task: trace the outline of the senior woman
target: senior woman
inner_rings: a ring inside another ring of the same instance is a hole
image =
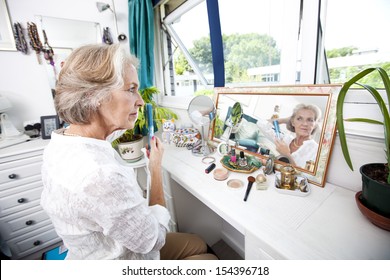
[[[307,168],[307,163],[311,162],[315,162],[318,149],[318,143],[311,137],[318,130],[318,123],[321,117],[321,110],[316,106],[311,104],[307,105],[303,103],[296,105],[291,116],[287,118],[281,118],[277,119],[280,124],[286,124],[287,129],[295,134],[295,136],[286,133],[282,134],[280,138],[276,137],[270,121],[259,120],[257,124],[265,134],[272,137],[276,147],[277,152],[281,155],[288,158],[291,164],[303,168]]]
[[[86,45],[74,50],[66,60],[60,73],[56,89],[55,107],[60,118],[71,125],[67,128],[54,131],[44,153],[42,171],[42,176],[44,187],[41,198],[41,205],[48,214],[58,234],[68,249],[67,259],[217,259],[213,254],[207,254],[207,245],[196,235],[180,233],[167,233],[170,216],[165,206],[161,167],[163,148],[161,141],[155,136],[150,143],[149,166],[151,177],[151,191],[148,206],[137,181],[133,169],[126,166],[108,140],[119,135],[121,131],[133,128],[138,115],[138,110],[144,103],[138,91],[137,59],[122,48],[119,44],[107,45]]]

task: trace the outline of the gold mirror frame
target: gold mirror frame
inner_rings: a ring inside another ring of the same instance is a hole
[[[281,109],[281,117],[287,117],[291,115],[293,107],[299,103],[319,105],[322,115],[319,121],[319,126],[316,133],[316,138],[318,145],[316,160],[309,170],[296,166],[293,167],[306,177],[310,183],[322,187],[325,185],[326,175],[335,136],[336,132],[336,101],[341,85],[294,85],[292,86],[247,87],[245,88],[215,88],[214,93],[214,98],[217,110],[217,117],[211,127],[210,140],[218,143],[223,142],[216,133],[217,126],[224,123],[228,107],[235,102],[240,102],[243,108],[243,113],[248,116],[255,119],[264,118],[268,120],[271,116],[275,105],[288,108],[283,112]],[[277,170],[287,164],[279,160],[275,160],[275,166]],[[260,158],[268,158],[260,153],[247,151],[247,152]],[[288,109],[290,115],[284,115]],[[286,130],[284,126],[281,130]]]

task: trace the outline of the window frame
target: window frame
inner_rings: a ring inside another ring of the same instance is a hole
[[[280,85],[296,84],[296,77],[297,73],[301,75],[299,84],[320,84],[329,82],[329,71],[326,58],[323,36],[325,32],[326,22],[326,9],[328,0],[319,0],[315,1],[305,0],[301,0],[303,4],[300,35],[301,57],[300,72],[298,73],[296,62],[298,53],[294,47],[288,46],[290,51],[282,52],[280,66],[285,68],[283,70],[288,72],[287,76],[281,74],[280,81]],[[162,50],[163,42],[166,38],[162,19],[165,16],[161,7],[155,10],[155,19],[156,29],[155,36],[157,44],[155,49],[156,65],[156,83],[159,88],[166,90],[166,87],[163,75],[163,59],[164,55]],[[351,114],[358,115],[360,106],[371,106],[374,102],[370,99],[370,95],[364,90],[356,89],[348,95],[345,106],[349,106],[349,110]],[[384,139],[381,130],[375,127],[363,124],[349,128],[351,125],[346,123],[347,134],[367,138]],[[186,109],[193,96],[166,96],[161,93],[158,97],[158,102],[161,106],[179,109]],[[165,24],[178,18],[183,12],[187,11],[205,0],[188,0],[168,16],[165,18]],[[286,4],[290,3],[287,10],[296,9],[300,9],[293,1],[285,0]],[[294,35],[288,34],[287,30],[284,30],[284,36],[296,36],[291,30],[288,31]],[[384,90],[379,91],[385,96]],[[299,28],[297,21],[296,28]]]

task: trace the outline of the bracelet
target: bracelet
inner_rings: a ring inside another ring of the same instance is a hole
[[[202,163],[206,164],[210,164],[215,162],[215,158],[210,156],[207,156],[202,158]]]

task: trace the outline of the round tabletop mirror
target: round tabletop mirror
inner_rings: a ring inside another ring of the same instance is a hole
[[[216,109],[214,103],[210,97],[202,95],[193,98],[188,107],[188,113],[191,120],[194,124],[201,127],[201,137],[202,141],[201,145],[195,146],[192,150],[193,155],[206,156],[211,154],[215,151],[214,147],[209,145],[207,141],[208,137],[208,132],[207,135],[204,131],[209,131],[209,125],[214,119],[216,115]],[[207,125],[207,130],[205,128]]]
[[[235,127],[236,129],[240,123],[242,119],[243,114],[243,110],[241,104],[237,101],[233,106],[233,107],[229,109],[225,123],[226,127],[222,136],[221,135],[221,140],[227,142],[229,141],[232,130],[233,132]]]

